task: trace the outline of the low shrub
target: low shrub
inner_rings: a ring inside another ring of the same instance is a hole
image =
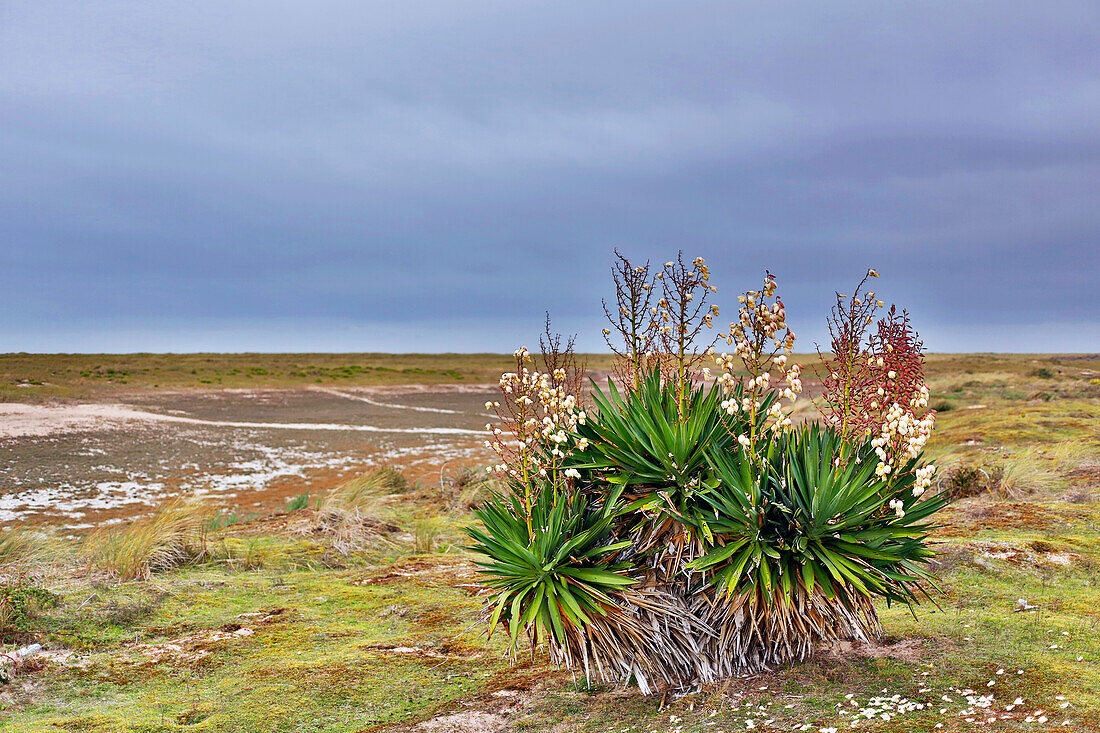
[[[0,641],[7,643],[20,643],[34,636],[35,624],[38,615],[41,611],[56,607],[60,602],[61,598],[33,579],[26,577],[0,582]]]
[[[942,473],[938,483],[941,491],[948,499],[955,500],[972,497],[992,491],[998,487],[1003,470],[999,467],[963,466],[958,466]]]

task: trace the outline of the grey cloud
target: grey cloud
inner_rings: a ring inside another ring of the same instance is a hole
[[[1037,350],[1060,347],[1096,320],[1100,189],[1100,9],[1093,3],[728,3],[724,2],[408,3],[52,3],[9,3],[0,13],[0,265],[8,275],[0,306],[11,318],[0,348],[94,343],[164,344],[166,331],[201,349],[202,334],[269,334],[279,322],[279,349],[299,338],[306,345],[331,322],[333,349],[346,331],[348,349],[402,347],[402,324],[442,343],[458,333],[477,348],[511,348],[518,322],[537,328],[544,308],[577,327],[594,325],[612,246],[660,260],[677,248],[707,256],[728,292],[749,286],[766,266],[781,275],[808,337],[817,334],[828,297],[871,264],[884,271],[884,287],[912,309],[934,348],[962,348],[968,329],[1020,349],[1004,325],[1024,325]]]

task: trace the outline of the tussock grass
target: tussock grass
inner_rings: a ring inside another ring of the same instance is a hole
[[[1060,474],[1064,474],[1084,466],[1094,465],[1098,459],[1094,445],[1079,441],[1066,441],[1053,446],[1034,446],[1021,450],[1012,456],[1004,465],[998,488],[999,493],[1007,497],[1014,498],[1054,489],[1060,482]]]
[[[1017,498],[1051,489],[1055,482],[1055,476],[1048,468],[1038,451],[1033,448],[1020,451],[1004,465],[997,490],[1001,495],[1011,498]]]
[[[1062,442],[1048,452],[1054,463],[1055,467],[1058,471],[1070,471],[1084,466],[1095,465],[1100,459],[1096,446],[1088,443],[1080,442]]]
[[[321,503],[321,513],[346,512],[360,512],[377,505],[380,497],[390,494],[406,492],[409,488],[408,482],[400,472],[390,467],[384,466],[372,470],[346,482],[329,493]]]
[[[378,514],[387,512],[386,499],[393,494],[404,494],[411,489],[405,476],[392,467],[384,466],[376,468],[348,481],[331,491],[321,502],[317,514],[317,523],[312,531],[332,536],[332,549],[343,556],[362,551],[376,544],[392,544],[390,536],[400,531],[398,526],[380,519]]]
[[[414,551],[418,554],[426,554],[432,552],[440,535],[444,529],[446,522],[445,518],[438,516],[431,516],[417,519],[414,524]]]
[[[7,643],[21,643],[33,638],[31,631],[40,611],[56,606],[60,599],[43,585],[44,572],[63,557],[63,546],[56,538],[45,533],[29,529],[18,528],[0,531],[0,641]],[[10,672],[5,666],[0,672],[0,681]]]
[[[51,563],[58,559],[61,549],[54,538],[42,532],[28,529],[11,529],[0,533],[0,573],[9,574],[14,571],[22,571],[37,568]]]
[[[440,494],[441,502],[448,511],[467,510],[475,508],[494,492],[500,489],[499,480],[489,475],[483,470],[464,469],[452,478],[441,481]]]
[[[102,528],[87,538],[84,549],[89,568],[120,580],[148,579],[153,572],[170,569],[204,557],[206,547],[204,525],[209,518],[210,511],[192,499],[176,499],[161,507],[152,517],[140,519],[126,526]]]

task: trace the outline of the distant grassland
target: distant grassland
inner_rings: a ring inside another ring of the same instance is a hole
[[[0,354],[0,400],[37,401],[53,398],[95,398],[106,394],[148,389],[213,388],[293,388],[319,385],[466,384],[493,382],[513,363],[509,354],[395,354],[373,353],[330,354],[282,354],[252,353],[230,354],[199,353],[188,354]],[[608,357],[592,357],[592,363],[609,361]]]
[[[0,354],[0,401],[35,402],[61,398],[90,399],[148,389],[289,388],[323,385],[348,386],[408,384],[481,384],[495,382],[501,372],[513,367],[510,354],[389,354],[385,353],[309,354],[242,353],[238,354],[17,354]],[[928,375],[934,398],[940,398],[948,408],[992,390],[1009,399],[1049,399],[1050,395],[1087,397],[1100,395],[1100,354],[1057,355],[1047,354],[936,354],[928,356]],[[613,360],[609,354],[586,354],[580,356],[592,370],[607,370]],[[808,368],[806,375],[810,382],[819,359],[815,353],[795,357]]]

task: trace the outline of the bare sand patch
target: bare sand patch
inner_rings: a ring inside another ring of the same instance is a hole
[[[503,730],[508,720],[503,716],[498,714],[476,711],[468,711],[438,717],[418,724],[415,730],[425,733],[492,733]]]
[[[137,419],[146,419],[142,413],[126,406],[105,404],[46,405],[15,403],[0,403],[0,438],[34,437],[66,432],[94,430],[117,427]]]
[[[481,435],[481,431],[452,427],[386,427],[332,423],[295,422],[291,423],[231,421],[213,420],[151,412],[117,404],[37,405],[18,403],[0,403],[0,438],[40,436],[64,432],[95,430],[118,427],[133,422],[163,422],[216,427],[287,430],[314,430],[417,434]]]

